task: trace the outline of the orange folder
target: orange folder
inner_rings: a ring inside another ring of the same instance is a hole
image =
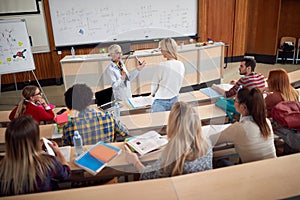
[[[118,154],[116,151],[110,148],[100,144],[94,148],[89,152],[91,156],[95,157],[96,158],[101,161],[106,162],[108,162]]]

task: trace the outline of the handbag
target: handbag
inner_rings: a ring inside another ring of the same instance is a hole
[[[215,103],[215,105],[219,107],[226,112],[227,115],[230,122],[234,119],[234,115],[239,115],[240,113],[236,111],[234,104],[234,99],[232,98],[227,99],[223,97],[219,97],[219,99],[218,97]]]
[[[271,111],[271,117],[276,121],[282,126],[290,128],[295,128],[299,130],[300,130],[300,103],[296,101],[282,101],[277,104],[273,108]]]

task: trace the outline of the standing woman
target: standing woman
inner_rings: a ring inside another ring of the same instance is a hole
[[[151,165],[145,167],[140,161],[135,153],[129,152],[127,154],[127,161],[133,164],[135,168],[141,172],[141,176],[140,179],[150,179],[174,176],[184,174],[192,173],[212,169],[212,148],[211,146],[203,135],[201,129],[201,121],[197,110],[186,103],[182,102],[176,102],[172,108],[169,117],[167,129],[167,136],[169,140],[168,144],[165,147],[159,159]]]
[[[163,57],[167,59],[166,61],[159,63],[157,71],[154,75],[151,87],[151,94],[155,99],[152,105],[151,111],[154,112],[166,111],[170,110],[173,104],[178,101],[178,97],[181,86],[183,81],[185,70],[184,64],[178,60],[177,45],[175,40],[171,38],[167,38],[160,41],[159,46]]]
[[[24,87],[22,93],[23,98],[20,102],[12,111],[9,116],[9,119],[12,120],[17,118],[23,115],[30,115],[32,116],[34,120],[36,120],[39,125],[41,120],[42,121],[50,121],[54,119],[55,115],[50,107],[43,98],[42,94],[37,86],[31,85],[27,85],[29,86]]]
[[[247,88],[243,88],[239,90],[235,99],[235,107],[238,112],[241,113],[241,117],[240,121],[233,124],[221,132],[210,136],[213,145],[215,143],[220,144],[228,142],[234,143],[235,148],[241,159],[243,163],[271,158],[275,158],[276,156],[274,142],[274,137],[272,127],[270,121],[266,117],[266,112],[264,100],[260,89],[256,88],[251,89]]]
[[[109,54],[112,58],[110,63],[107,68],[108,76],[110,77],[112,89],[113,90],[114,98],[117,100],[127,101],[128,99],[132,97],[130,82],[138,76],[139,72],[143,69],[145,65],[145,61],[141,62],[138,61],[138,64],[137,69],[129,73],[125,65],[125,64],[122,60],[122,50],[120,46],[116,44],[114,44],[110,46],[109,45],[108,50]]]
[[[273,107],[277,104],[282,101],[299,101],[299,95],[297,90],[296,90],[291,86],[287,72],[283,69],[279,68],[279,69],[270,70],[267,81],[269,90],[269,92],[266,98],[265,97],[266,108],[267,106],[268,117],[271,117],[271,111]]]
[[[51,156],[42,151],[40,140],[39,126],[31,116],[24,115],[12,121],[7,128],[5,134],[5,155],[0,164],[0,196],[24,194],[34,192],[48,191],[56,189],[57,185],[53,181],[53,179],[64,180],[70,176],[70,167],[59,149],[57,144],[53,141],[53,144],[49,144],[56,154],[56,157]]]

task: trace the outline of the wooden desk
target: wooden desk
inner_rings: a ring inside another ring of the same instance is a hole
[[[197,91],[193,91],[182,93],[180,93],[178,98],[179,100],[187,103],[192,104],[196,106],[201,105],[205,105],[210,104],[215,102],[215,98],[211,98],[199,90],[195,90]],[[120,109],[121,115],[126,115],[137,114],[146,113],[150,112],[151,108],[151,106],[143,108],[134,109],[126,102],[121,102],[122,106]]]
[[[10,121],[9,116],[11,112],[12,111],[0,111],[0,127],[3,126],[7,126],[7,125]]]
[[[281,199],[300,195],[300,176],[299,172],[300,164],[300,154],[295,154],[278,158],[264,160],[223,168],[196,173],[168,178],[134,182],[99,186],[59,191],[14,196],[10,197],[5,197],[2,199],[64,199],[81,200],[82,198],[91,199],[99,199],[97,198],[109,199],[182,199],[186,200],[193,199]]]
[[[122,123],[126,125],[126,126],[130,132],[131,135],[133,131],[144,131],[150,129],[159,129],[165,127],[167,123],[170,111],[166,111],[164,112],[148,113],[135,115],[131,115],[121,116],[120,119]],[[226,113],[221,109],[213,104],[208,104],[210,105],[199,106],[197,107],[200,117],[202,121],[209,121],[209,119],[212,124],[224,124],[226,116]]]
[[[193,44],[185,45],[178,50],[178,59],[184,63],[185,69],[185,77],[183,82],[183,86],[193,85],[221,79],[224,60],[224,44],[221,42],[217,42],[213,44],[201,47],[197,47]],[[89,55],[76,55],[74,59],[70,56],[65,56],[61,61],[60,59],[62,73],[65,87],[66,90],[77,82],[86,83],[92,90],[94,92],[110,87],[111,84],[109,78],[106,73],[106,69],[111,59],[107,54],[91,54]],[[152,78],[158,63],[165,60],[161,54],[161,52],[154,51],[153,49],[149,49],[150,50],[135,51],[134,55],[124,56],[124,62],[127,57],[126,66],[129,72],[135,69],[137,65],[135,55],[139,56],[141,60],[145,60],[147,64],[145,68],[142,70],[137,78],[131,81],[132,94],[142,94],[150,92],[150,85],[152,81]]]
[[[295,154],[293,155],[287,156],[244,164],[208,171],[201,173],[185,175],[171,178],[175,189],[179,199],[249,199],[280,199],[293,196],[300,194],[300,176],[299,172],[300,164],[300,154]]]
[[[288,74],[290,82],[293,86],[293,87],[297,88],[300,87],[300,70],[295,70],[297,71],[289,72]]]

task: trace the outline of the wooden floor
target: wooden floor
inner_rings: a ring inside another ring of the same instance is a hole
[[[58,106],[64,106],[64,85],[53,85],[55,86],[50,86],[42,87],[46,96],[50,103],[55,105]],[[0,110],[11,110],[21,99],[21,90],[17,90],[19,91],[12,91],[4,92],[0,93]],[[283,68],[288,72],[294,71],[300,69],[300,64],[295,65],[291,64],[277,64],[273,65],[269,64],[264,64],[258,63],[255,71],[261,73],[266,77],[267,77],[269,71],[272,69],[278,68],[282,67]],[[236,62],[234,63],[228,63],[227,67],[223,72],[224,78],[223,76],[222,83],[227,83],[234,79],[236,80],[240,78],[239,72],[238,70],[240,62]]]

